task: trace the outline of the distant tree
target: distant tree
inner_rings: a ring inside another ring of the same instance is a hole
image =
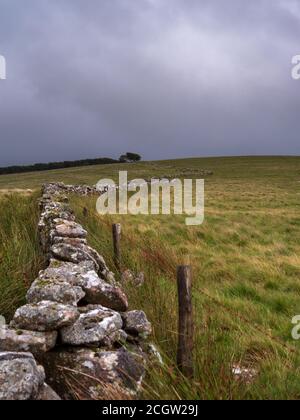
[[[121,155],[119,159],[120,162],[124,163],[137,162],[141,161],[142,157],[139,154],[127,152],[126,155]]]
[[[128,163],[128,160],[127,155],[121,155],[119,159],[120,162],[123,163]]]
[[[128,159],[129,159],[129,161],[133,162],[137,162],[141,161],[142,157],[138,154],[134,153],[129,153],[129,152],[126,154]]]

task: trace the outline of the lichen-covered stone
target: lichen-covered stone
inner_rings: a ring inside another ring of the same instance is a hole
[[[60,237],[77,238],[86,238],[87,236],[87,231],[83,229],[83,227],[77,223],[72,221],[69,221],[61,219],[54,219],[53,222],[53,228],[50,234],[51,238],[56,236]]]
[[[73,247],[77,247],[82,245],[86,245],[87,247],[87,240],[84,238],[74,238],[60,237],[56,236],[52,238],[51,239],[51,245],[55,245],[64,244],[69,245]]]
[[[50,350],[55,347],[56,342],[57,338],[57,332],[38,332],[22,330],[16,330],[6,326],[4,327],[0,327],[0,351],[13,352],[29,352],[35,355],[46,352]]]
[[[143,285],[145,281],[145,276],[143,272],[136,274],[132,271],[128,269],[122,273],[122,284],[131,284],[135,286],[139,287]]]
[[[77,264],[84,261],[90,261],[94,263],[94,267],[98,272],[99,266],[96,260],[91,253],[90,249],[87,245],[80,243],[73,245],[69,243],[58,243],[60,244],[55,244],[51,247],[51,251],[54,258],[64,261],[71,262]]]
[[[92,262],[83,262],[79,264],[57,261],[59,260],[51,260],[49,268],[40,272],[39,277],[41,280],[45,281],[69,283],[71,287],[80,287],[85,294],[84,301],[88,304],[98,304],[114,310],[122,312],[128,310],[128,303],[127,298],[123,291],[117,286],[109,283],[100,278],[94,269],[94,266]]]
[[[85,273],[94,269],[94,265],[93,262],[89,261],[85,261],[81,262],[78,264],[76,264],[55,259],[51,259],[49,263],[49,265],[48,269],[53,269],[60,270],[60,273],[63,277],[68,276],[68,273],[71,273],[71,276],[75,275],[78,273]]]
[[[152,343],[145,343],[145,348],[144,346],[143,350],[147,355],[148,359],[150,360],[152,364],[157,364],[157,363],[162,366],[164,365],[163,359],[160,352],[156,346]]]
[[[122,314],[122,315],[124,322],[124,328],[127,333],[144,339],[148,338],[151,334],[152,332],[152,328],[151,324],[148,320],[145,313],[142,311],[135,310]]]
[[[101,279],[99,277],[96,272],[90,271],[80,276],[80,284],[86,295],[84,299],[87,303],[94,304],[99,304],[108,308],[121,312],[128,310],[128,302],[127,298],[125,294],[119,287],[113,286]]]
[[[37,398],[41,389],[42,389],[45,379],[45,374],[43,368],[37,365],[31,353],[0,352],[0,400],[31,400]]]
[[[122,329],[123,323],[122,319],[119,313],[110,310],[101,306],[92,306],[92,305],[85,308],[79,308],[80,313],[80,317],[72,326],[66,327],[61,329],[61,340],[63,344],[74,345],[101,345],[109,343],[117,338],[116,332]]]
[[[136,397],[139,390],[145,373],[145,369],[144,365],[145,361],[142,357],[123,348],[113,351],[101,350],[97,351],[84,348],[68,348],[44,354],[42,360],[47,376],[49,383],[57,393],[67,399],[76,398],[76,392],[80,383],[80,395],[82,399],[91,400],[126,399]]]
[[[79,301],[84,298],[85,294],[80,286],[74,286],[67,282],[62,279],[54,279],[44,274],[43,277],[39,277],[32,285],[27,294],[27,303],[37,303],[43,301],[50,301],[76,306]]]
[[[50,184],[45,184],[42,189],[44,195],[48,196],[67,194],[75,194],[85,196],[97,194],[98,196],[99,192],[96,186],[80,185],[67,185],[63,183],[52,183]]]
[[[57,394],[50,386],[45,383],[42,387],[36,399],[36,400],[43,401],[60,401],[61,399]]]
[[[43,301],[36,304],[28,304],[18,309],[15,314],[11,326],[14,328],[24,329],[32,331],[42,331],[40,332],[58,330],[64,327],[69,326],[75,323],[79,317],[78,309],[70,305],[65,305],[49,301]]]
[[[114,283],[115,281],[113,273],[109,271],[109,270],[102,256],[95,250],[87,245],[79,242],[75,243],[70,239],[59,244],[54,244],[51,248],[52,257],[59,260],[72,263],[77,264],[88,261],[93,263],[93,269],[104,279],[109,283]]]

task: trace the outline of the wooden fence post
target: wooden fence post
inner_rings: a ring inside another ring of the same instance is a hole
[[[120,271],[121,267],[121,224],[113,224],[112,231],[113,229],[113,237],[114,255],[115,263],[119,271]]]
[[[194,327],[192,301],[192,271],[190,266],[179,266],[177,270],[178,295],[179,309],[178,338],[178,342],[177,363],[179,368],[184,375],[189,378],[193,378],[194,374],[193,352],[194,344]]]

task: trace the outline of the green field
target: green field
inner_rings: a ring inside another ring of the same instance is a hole
[[[95,199],[72,197],[71,201],[78,218],[90,233],[90,243],[101,252],[113,268],[111,234],[111,223],[121,221],[123,226],[123,253],[122,266],[138,272],[142,270],[147,278],[142,288],[127,286],[131,307],[144,309],[154,326],[154,339],[167,361],[165,367],[150,372],[144,393],[145,397],[159,398],[272,399],[300,399],[300,343],[291,339],[291,318],[300,313],[300,157],[245,157],[240,158],[213,158],[139,163],[132,165],[109,165],[0,177],[0,190],[27,189],[38,189],[43,182],[60,181],[73,184],[80,183],[94,184],[101,178],[117,178],[120,169],[129,171],[129,178],[172,177],[197,178],[203,169],[213,171],[213,175],[206,178],[205,189],[205,221],[202,226],[186,228],[183,216],[131,216],[99,217],[95,210]],[[25,197],[19,194],[8,194],[4,190],[1,197],[0,232],[0,312],[8,316],[22,300],[31,278],[43,264],[38,248],[35,229],[38,215],[36,208],[37,193]],[[176,266],[187,262],[193,266],[196,333],[195,359],[196,375],[194,381],[188,381],[181,377],[175,368],[177,326]],[[254,381],[237,380],[232,373],[233,365],[256,370]]]

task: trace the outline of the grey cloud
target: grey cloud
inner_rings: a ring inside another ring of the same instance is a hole
[[[0,111],[1,165],[100,156],[116,156],[128,150],[138,151],[148,159],[198,155],[279,154],[299,154],[299,133],[300,83],[291,79],[291,57],[300,52],[300,7],[297,0],[255,0],[248,2],[241,0],[228,0],[224,2],[213,0],[91,0],[0,0],[0,54],[6,55],[8,79],[0,82]]]

